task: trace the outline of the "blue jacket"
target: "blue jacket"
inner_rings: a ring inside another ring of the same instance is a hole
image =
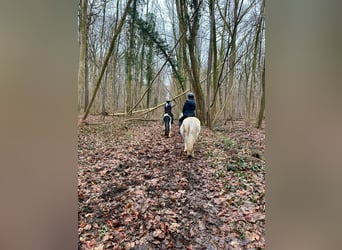
[[[184,104],[183,107],[183,111],[182,109],[183,115],[183,116],[187,117],[191,116],[195,116],[196,103],[194,99],[187,99]]]
[[[164,107],[164,113],[167,113],[171,114],[172,112],[172,108],[171,103],[166,103]]]

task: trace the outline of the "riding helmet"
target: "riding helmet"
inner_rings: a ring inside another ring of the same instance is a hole
[[[194,94],[191,92],[190,91],[187,95],[188,99],[193,99],[194,98]]]

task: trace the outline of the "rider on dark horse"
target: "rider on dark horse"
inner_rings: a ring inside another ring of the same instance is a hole
[[[182,116],[179,120],[179,127],[181,126],[184,119],[188,117],[196,116],[195,111],[196,107],[196,103],[194,97],[194,95],[191,91],[189,94],[188,92],[187,98],[188,98],[185,102],[183,106],[183,110],[182,111],[183,115]]]
[[[169,99],[167,99],[164,107],[164,111],[165,115],[166,113],[170,115],[171,117],[171,124],[173,124],[173,119],[172,106]]]

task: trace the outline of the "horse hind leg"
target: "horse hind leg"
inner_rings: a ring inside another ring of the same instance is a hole
[[[168,137],[170,138],[171,136],[171,119],[169,123]]]
[[[187,140],[185,136],[184,141],[184,152],[187,152]]]
[[[170,131],[170,122],[167,118],[166,116],[166,119],[164,121],[165,128],[164,135],[165,136],[169,137]]]
[[[189,149],[188,147],[187,150],[187,157],[190,158],[194,158],[194,147],[190,145]]]
[[[190,158],[194,158],[194,150],[191,150],[187,148],[186,153],[187,157]]]

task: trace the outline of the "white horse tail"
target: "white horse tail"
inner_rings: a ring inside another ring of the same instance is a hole
[[[194,157],[194,145],[199,135],[201,128],[200,122],[198,118],[194,117],[189,117],[185,119],[184,120],[181,126],[180,131],[183,137],[184,141],[184,152],[186,152],[188,157]]]

